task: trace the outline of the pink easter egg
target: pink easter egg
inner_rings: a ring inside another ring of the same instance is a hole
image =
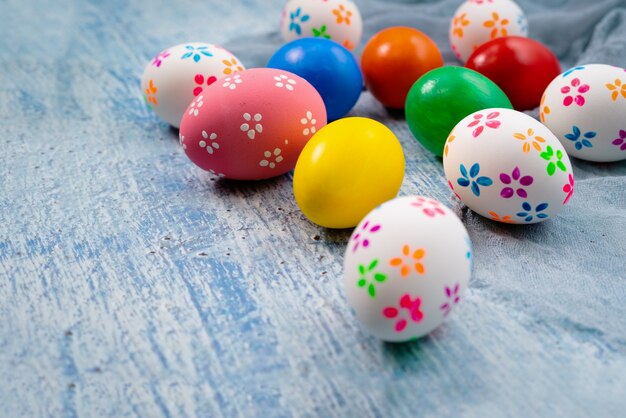
[[[302,78],[287,71],[264,68],[254,68],[221,79],[209,86],[191,102],[182,119],[180,127],[180,142],[190,160],[201,168],[221,177],[240,180],[259,180],[281,175],[293,169],[301,151],[313,134],[326,124],[326,111],[322,98],[312,85]]]

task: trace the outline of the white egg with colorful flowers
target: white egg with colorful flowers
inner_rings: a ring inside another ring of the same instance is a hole
[[[612,162],[626,159],[626,72],[624,68],[601,64],[591,64],[572,68],[555,78],[545,90],[540,107],[540,115],[542,122],[558,137],[570,156],[585,160],[599,162]]]
[[[460,121],[451,132],[444,147],[443,166],[449,185],[458,197],[476,213],[493,220],[506,223],[527,224],[541,222],[556,216],[574,193],[574,177],[568,156],[560,142],[549,129],[533,118],[521,112],[502,108],[493,108],[479,111],[469,115]]]
[[[436,200],[420,196],[404,196],[384,203],[369,213],[354,230],[346,249],[344,261],[344,286],[348,301],[354,310],[357,318],[366,330],[383,340],[391,342],[409,341],[426,335],[438,327],[457,305],[466,289],[471,275],[472,261],[471,243],[464,225],[454,212]]]

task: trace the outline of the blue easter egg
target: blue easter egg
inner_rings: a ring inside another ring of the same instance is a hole
[[[269,60],[268,67],[285,70],[300,76],[314,86],[321,96],[326,107],[328,121],[339,119],[348,113],[356,103],[361,93],[363,85],[363,77],[356,60],[350,51],[334,41],[321,38],[301,38],[288,43],[281,47]]]

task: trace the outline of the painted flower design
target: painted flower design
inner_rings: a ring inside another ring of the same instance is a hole
[[[444,291],[447,298],[447,301],[440,306],[440,308],[443,312],[444,316],[446,316],[450,313],[452,309],[460,300],[459,292],[460,288],[459,282],[452,287],[445,286]]]
[[[596,131],[590,131],[583,134],[579,128],[574,125],[572,129],[572,133],[565,134],[565,138],[569,140],[574,142],[575,148],[577,150],[581,150],[583,147],[592,148],[593,144],[589,141],[597,136]]]
[[[520,168],[516,166],[513,170],[511,174],[505,173],[500,173],[500,180],[506,187],[503,188],[500,193],[501,197],[507,199],[512,197],[516,194],[520,197],[524,198],[528,197],[526,190],[522,187],[516,187],[515,183],[519,183],[519,186],[522,186],[526,187],[532,185],[533,181],[533,176],[521,176]]]
[[[401,276],[405,279],[410,274],[413,269],[420,275],[424,274],[425,268],[421,260],[425,257],[425,250],[421,248],[416,249],[415,251],[411,251],[409,245],[404,245],[402,249],[402,256],[398,257],[392,258],[389,263],[392,267],[399,267]]]
[[[228,75],[235,73],[244,69],[238,62],[234,57],[230,59],[226,59],[222,60],[222,63],[226,66],[223,70],[223,74]]]
[[[548,146],[545,151],[540,154],[541,158],[549,162],[546,169],[550,177],[555,174],[557,168],[566,173],[566,167],[562,160],[564,154],[562,150],[557,150],[555,153],[551,146]]]
[[[444,150],[444,154],[446,157],[448,156],[449,146],[456,138],[456,136],[452,134],[450,134],[445,143]]]
[[[226,176],[222,173],[216,172],[215,170],[211,169],[209,169],[209,172],[214,175],[220,178],[224,178]]]
[[[441,208],[441,204],[437,201],[432,199],[427,199],[422,197],[418,197],[413,203],[412,201],[410,205],[421,209],[423,213],[430,217],[435,217],[436,215],[440,215],[445,216],[445,211]]]
[[[205,77],[201,74],[196,74],[194,78],[194,82],[198,85],[193,89],[193,94],[194,96],[198,96],[203,90],[203,86],[205,82]],[[217,77],[211,76],[206,78],[206,85],[208,86],[217,81]]]
[[[583,106],[585,102],[584,94],[590,90],[590,86],[587,84],[581,84],[580,78],[575,78],[571,81],[569,86],[565,86],[561,88],[561,91],[565,96],[563,100],[563,105],[567,107],[574,103],[579,106]]]
[[[537,136],[532,128],[529,128],[526,133],[527,134],[521,133],[515,133],[514,137],[524,142],[522,148],[524,153],[528,153],[531,149],[531,145],[535,150],[540,151],[542,150],[541,144],[545,143],[545,139],[541,136]]]
[[[458,199],[461,200],[462,200],[461,198],[455,190],[453,185],[451,181],[448,181],[448,184],[450,188]]]
[[[548,115],[552,112],[549,106],[545,105],[546,96],[545,92],[541,99],[539,108],[540,110],[540,119],[542,123],[545,123],[546,119],[546,115]]]
[[[470,25],[470,21],[466,18],[467,14],[463,13],[458,16],[453,17],[453,26],[452,35],[461,38],[463,38],[464,34],[464,27]]]
[[[179,142],[182,146],[184,150],[185,149],[186,151],[187,147],[185,143],[184,145],[185,138],[184,136],[179,134]]]
[[[620,94],[625,98],[626,98],[626,83],[624,83],[619,79],[615,79],[614,83],[607,83],[606,86],[612,93],[611,94],[611,100],[616,101]]]
[[[312,33],[314,37],[319,37],[327,39],[331,39],[331,37],[327,32],[327,25],[321,25],[320,28],[312,28]]]
[[[199,113],[200,109],[203,105],[204,104],[203,99],[203,95],[199,95],[191,104],[189,108],[188,114],[197,117]]]
[[[612,141],[612,144],[618,147],[619,147],[620,151],[622,151],[626,150],[626,130],[623,129],[619,131],[618,136],[617,138]]]
[[[391,320],[395,320],[394,328],[396,332],[402,332],[408,326],[408,320],[418,323],[423,319],[424,315],[420,309],[421,305],[421,298],[419,297],[411,298],[410,294],[406,293],[400,298],[398,307],[392,306],[384,308],[382,313],[384,317]]]
[[[520,29],[523,33],[527,33],[528,29],[528,22],[526,16],[523,14],[519,14],[517,19],[517,23]]]
[[[548,214],[543,212],[548,208],[548,203],[542,203],[536,206],[534,211],[530,203],[526,202],[522,202],[522,211],[517,213],[516,216],[522,218],[526,222],[531,222],[535,217],[539,219],[544,219],[548,218]]]
[[[164,59],[165,59],[170,56],[168,49],[157,54],[157,56],[153,58],[152,65],[156,67],[160,67]]]
[[[355,48],[355,44],[354,44],[348,39],[346,39],[342,44],[345,48],[349,50],[353,50]]]
[[[203,139],[199,141],[199,146],[202,148],[206,148],[207,152],[212,155],[214,151],[219,149],[219,145],[216,141],[217,137],[217,133],[212,133],[209,135],[204,129],[201,133]]]
[[[145,99],[148,104],[149,105],[153,105],[158,108],[158,102],[156,96],[156,94],[158,90],[156,86],[154,85],[154,81],[150,78],[149,83],[149,84],[145,91]]]
[[[222,87],[231,89],[232,90],[236,89],[237,85],[241,84],[242,82],[241,76],[238,74],[235,75],[231,77],[229,77],[224,78],[223,81]]]
[[[292,91],[294,90],[294,86],[296,83],[296,81],[292,79],[285,75],[282,75],[278,76],[274,76],[274,80],[276,81],[275,86],[279,88],[284,88],[288,90],[288,91]]]
[[[492,220],[497,221],[504,223],[515,223],[515,221],[513,220],[511,215],[500,215],[494,211],[489,211],[488,213],[491,217]]]
[[[467,125],[468,128],[475,127],[472,133],[473,137],[476,138],[484,131],[485,126],[492,129],[496,129],[500,127],[501,123],[497,119],[500,114],[499,112],[490,112],[483,121],[484,115],[479,113],[474,115],[473,118],[474,120]]]
[[[508,35],[507,27],[510,23],[509,19],[500,19],[498,12],[493,12],[491,15],[492,20],[488,20],[483,23],[484,27],[492,29],[490,33],[490,39],[494,39],[500,36],[504,37]]]
[[[199,62],[203,56],[206,57],[211,57],[214,55],[208,51],[208,46],[202,46],[196,47],[189,45],[185,46],[186,51],[181,57],[181,61],[188,58],[192,58],[195,63]]]
[[[568,183],[564,185],[562,190],[566,193],[566,196],[563,202],[564,206],[570,199],[573,194],[574,190],[574,178],[572,174],[570,173],[568,177]]]
[[[583,66],[579,66],[572,68],[563,73],[562,76],[564,78],[568,76],[574,72],[576,71],[583,70],[584,70],[585,67]]]
[[[475,163],[470,167],[469,173],[464,165],[460,163],[460,170],[462,177],[457,179],[457,183],[462,187],[466,187],[471,186],[471,190],[475,196],[479,197],[481,192],[480,190],[480,186],[487,187],[491,186],[493,184],[493,180],[486,176],[479,176],[480,172],[480,163]]]
[[[333,9],[332,12],[336,17],[336,23],[339,24],[346,23],[344,24],[349,25],[351,24],[351,20],[350,20],[353,13],[349,10],[346,9],[343,4],[340,4],[338,8],[337,9]]]
[[[265,159],[263,159],[258,163],[262,167],[268,167],[271,169],[275,168],[277,164],[283,161],[283,157],[280,152],[282,152],[280,148],[275,148],[273,152],[268,150],[264,152]]]
[[[357,282],[357,286],[363,288],[367,288],[368,295],[372,298],[376,298],[376,284],[384,282],[387,280],[387,276],[385,274],[376,271],[379,261],[378,259],[374,259],[370,264],[366,266],[361,264],[358,265],[358,269],[360,276],[359,280]]]
[[[243,122],[240,127],[241,131],[246,132],[250,140],[254,140],[257,133],[262,133],[263,127],[260,122],[262,119],[262,115],[259,113],[252,115],[249,113],[243,113],[244,124]]]
[[[368,247],[370,243],[370,239],[369,235],[377,232],[381,230],[381,225],[377,224],[371,225],[370,221],[366,221],[362,226],[357,234],[356,233],[352,239],[354,244],[353,247],[353,252],[356,252],[361,245],[364,249]]]
[[[313,116],[311,111],[307,111],[305,117],[301,118],[300,122],[304,127],[302,133],[305,136],[311,135],[315,133],[316,131],[316,120]]]
[[[311,16],[302,14],[302,10],[299,6],[295,11],[290,13],[290,22],[289,31],[294,31],[298,36],[302,34],[301,24],[307,22]]]

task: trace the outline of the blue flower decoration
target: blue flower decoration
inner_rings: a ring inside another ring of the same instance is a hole
[[[582,70],[586,68],[583,66],[578,66],[573,68],[572,68],[563,73],[562,78],[566,77],[575,71]]]
[[[210,57],[214,56],[208,50],[208,46],[201,46],[196,48],[190,45],[186,45],[185,48],[187,51],[183,56],[182,54],[181,61],[188,58],[193,57],[194,62],[199,62],[202,56]]]
[[[573,128],[573,132],[565,135],[567,139],[574,142],[576,150],[581,150],[583,147],[592,148],[593,144],[588,140],[594,138],[598,134],[594,131],[591,131],[584,133],[581,138],[582,131],[578,127],[574,125]]]
[[[471,189],[474,195],[478,197],[480,196],[480,185],[485,187],[490,186],[494,183],[491,178],[484,176],[479,176],[480,167],[479,163],[474,163],[470,169],[469,175],[466,168],[462,163],[460,166],[460,170],[462,177],[458,178],[457,183],[463,187],[467,187],[471,185]]]
[[[301,15],[301,9],[302,8],[298,7],[295,12],[290,12],[290,17],[291,23],[290,21],[289,31],[294,31],[297,35],[301,35],[302,33],[300,24],[308,21],[310,17],[309,15]]]
[[[517,22],[519,26],[521,31],[526,32],[527,32],[528,28],[528,24],[526,16],[523,14],[519,14],[518,17]]]
[[[535,217],[539,219],[544,219],[548,218],[548,215],[542,212],[548,208],[548,203],[542,203],[536,206],[534,212],[530,203],[524,202],[522,206],[523,211],[516,214],[516,216],[523,218],[525,222],[531,222]]]

